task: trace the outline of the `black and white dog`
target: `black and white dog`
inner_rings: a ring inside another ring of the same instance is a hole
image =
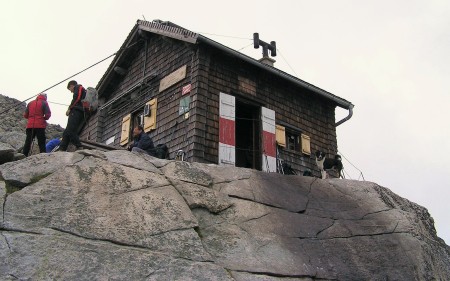
[[[334,159],[328,158],[326,158],[326,156],[324,152],[320,151],[316,151],[315,155],[316,157],[316,163],[321,173],[321,175],[322,179],[323,179],[327,178],[327,174],[326,170],[334,169],[334,170],[338,172],[338,178],[339,178],[343,177],[341,173],[343,168],[342,160],[340,155],[335,155]]]

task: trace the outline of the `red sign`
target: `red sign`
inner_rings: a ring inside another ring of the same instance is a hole
[[[191,90],[191,86],[192,88],[191,84],[189,84],[187,85],[182,87],[182,95],[184,95],[190,92]]]

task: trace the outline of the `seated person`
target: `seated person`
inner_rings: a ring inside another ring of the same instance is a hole
[[[134,142],[128,148],[128,150],[136,152],[145,153],[150,154],[148,155],[154,156],[155,148],[154,150],[154,145],[152,139],[143,131],[143,127],[139,125],[133,128],[133,134]]]

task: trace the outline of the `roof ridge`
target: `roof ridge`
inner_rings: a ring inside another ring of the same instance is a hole
[[[168,24],[164,24],[160,21],[156,21],[148,22],[150,21],[137,20],[137,24],[139,29],[154,33],[172,38],[184,41],[191,43],[196,43],[198,37],[198,33],[193,32],[180,26],[174,24],[170,22],[164,22]]]

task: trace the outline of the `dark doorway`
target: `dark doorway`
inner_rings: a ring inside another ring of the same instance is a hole
[[[261,170],[260,136],[261,136],[260,107],[236,100],[236,133],[235,137],[236,141],[236,166]]]

